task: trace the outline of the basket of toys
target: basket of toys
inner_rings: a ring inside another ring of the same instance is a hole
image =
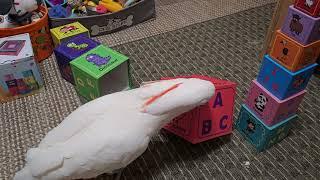
[[[125,29],[132,26],[140,23],[146,21],[155,17],[155,1],[153,0],[85,0],[86,1],[78,0],[68,0],[66,4],[56,5],[49,8],[49,15],[51,28],[69,24],[76,21],[80,23],[89,30],[90,36],[98,36],[108,34]]]
[[[39,7],[30,18],[32,20],[24,25],[18,25],[13,22],[10,22],[7,17],[7,15],[1,15],[0,18],[1,19],[0,24],[0,38],[19,34],[28,33],[30,34],[35,59],[39,62],[45,59],[51,55],[53,51],[53,46],[49,28],[48,19],[48,11],[46,7],[42,5],[39,5]]]

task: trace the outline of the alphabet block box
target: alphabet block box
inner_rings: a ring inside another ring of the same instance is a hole
[[[194,144],[225,135],[232,133],[233,116],[235,96],[236,94],[236,84],[232,82],[217,79],[203,76],[194,75],[192,76],[183,76],[179,78],[197,78],[206,80],[210,81],[214,84],[216,89],[214,95],[207,104],[203,105],[192,110],[179,116],[171,121],[172,122],[168,124],[163,128],[177,135]]]
[[[266,54],[261,65],[259,75],[258,73],[257,81],[266,89],[272,94],[278,98],[278,99],[283,100],[295,94],[300,92],[305,89],[312,74],[316,66],[316,63],[308,66],[296,72],[292,72],[288,70],[279,64]]]
[[[296,0],[295,3],[295,8],[296,8],[305,13],[311,15],[309,16],[318,17],[320,14],[320,1],[318,0]]]
[[[23,34],[19,35],[2,38],[0,40],[0,102],[4,102],[16,98],[33,94],[39,90],[43,85],[43,81],[41,77],[39,68],[34,58],[32,47],[29,34]]]
[[[283,100],[279,100],[278,98],[274,96],[267,90],[255,80],[253,80],[245,103],[248,108],[261,120],[265,123],[264,124],[270,127],[290,117],[295,114],[298,109],[301,102],[306,92],[305,90],[298,93],[288,98]]]
[[[317,59],[320,54],[320,41],[317,41],[313,43],[306,46],[301,45],[291,38],[285,35],[279,31],[277,31],[274,43],[270,53],[270,56],[274,59],[278,61],[278,62],[289,70],[294,72],[299,70],[311,64],[315,63]]]
[[[74,79],[75,79],[76,89],[79,95],[83,97],[89,101],[104,95],[120,91],[129,89],[131,85],[129,70],[129,58],[113,50],[102,45],[100,45],[95,48],[80,56],[76,59],[70,62],[71,67]]]
[[[251,111],[246,105],[242,105],[238,119],[235,123],[235,127],[239,133],[255,147],[258,152],[262,151],[266,149],[279,142],[287,136],[291,127],[292,123],[297,117],[297,115],[294,115],[279,123],[273,126],[269,127],[267,126],[253,113]]]
[[[74,80],[72,75],[71,68],[69,63],[81,55],[94,48],[101,44],[83,35],[82,35],[71,38],[69,41],[67,41],[61,44],[56,48],[54,50],[55,55],[58,66],[62,77],[72,84],[74,84]]]
[[[287,16],[283,24],[281,31],[295,40],[299,43],[305,45],[307,45],[314,42],[319,40],[320,38],[320,30],[319,32],[320,24],[320,17],[315,18],[306,14],[296,9],[293,5],[289,7]]]
[[[78,22],[73,22],[75,23],[68,24],[54,28],[50,30],[55,47],[62,43],[63,42],[67,41],[71,38],[75,36],[83,34],[84,35],[88,37],[90,37],[88,29],[86,29],[83,25]]]

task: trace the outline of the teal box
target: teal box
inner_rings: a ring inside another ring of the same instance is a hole
[[[241,108],[240,113],[238,119],[235,123],[235,127],[241,135],[245,137],[245,139],[249,141],[256,149],[259,153],[260,152],[266,149],[279,142],[287,136],[291,127],[292,122],[297,118],[297,115],[294,115],[279,123],[273,126],[269,127],[264,124],[247,106],[243,104]]]
[[[300,70],[295,72],[291,72],[281,65],[272,59],[269,55],[265,55],[258,75],[257,80],[262,86],[279,99],[283,100],[287,98],[304,90],[306,87],[317,65],[316,63],[310,65]]]

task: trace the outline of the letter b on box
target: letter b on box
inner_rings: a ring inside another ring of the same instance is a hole
[[[176,78],[197,78],[206,80],[210,81],[214,84],[216,89],[214,95],[207,104],[203,105],[183,114],[176,118],[170,123],[163,128],[181,137],[194,144],[225,135],[232,133],[233,116],[234,102],[236,90],[236,84],[232,82],[228,81],[220,80],[213,78],[202,76],[193,75],[195,76],[179,77]],[[173,79],[171,78],[165,78],[168,79]]]

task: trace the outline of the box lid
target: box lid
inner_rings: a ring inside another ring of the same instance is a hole
[[[32,45],[30,39],[29,33],[25,33],[25,34],[16,35],[3,38],[0,38],[0,66],[7,64],[15,63],[20,62],[26,60],[28,60],[33,57],[33,52]]]
[[[50,30],[53,35],[58,39],[63,39],[69,37],[86,32],[88,32],[88,28],[87,30],[83,25],[78,22],[73,22],[75,23],[68,24],[54,28]]]
[[[86,72],[93,77],[97,79],[98,79],[115,68],[119,65],[128,60],[129,60],[129,58],[103,45],[100,45],[95,48],[82,55],[76,59],[70,62],[71,65],[76,67]]]
[[[58,46],[55,50],[56,51],[62,54],[72,60],[78,57],[92,49],[100,45],[100,43],[93,40],[84,35],[80,35],[72,38],[66,42],[64,42]]]

